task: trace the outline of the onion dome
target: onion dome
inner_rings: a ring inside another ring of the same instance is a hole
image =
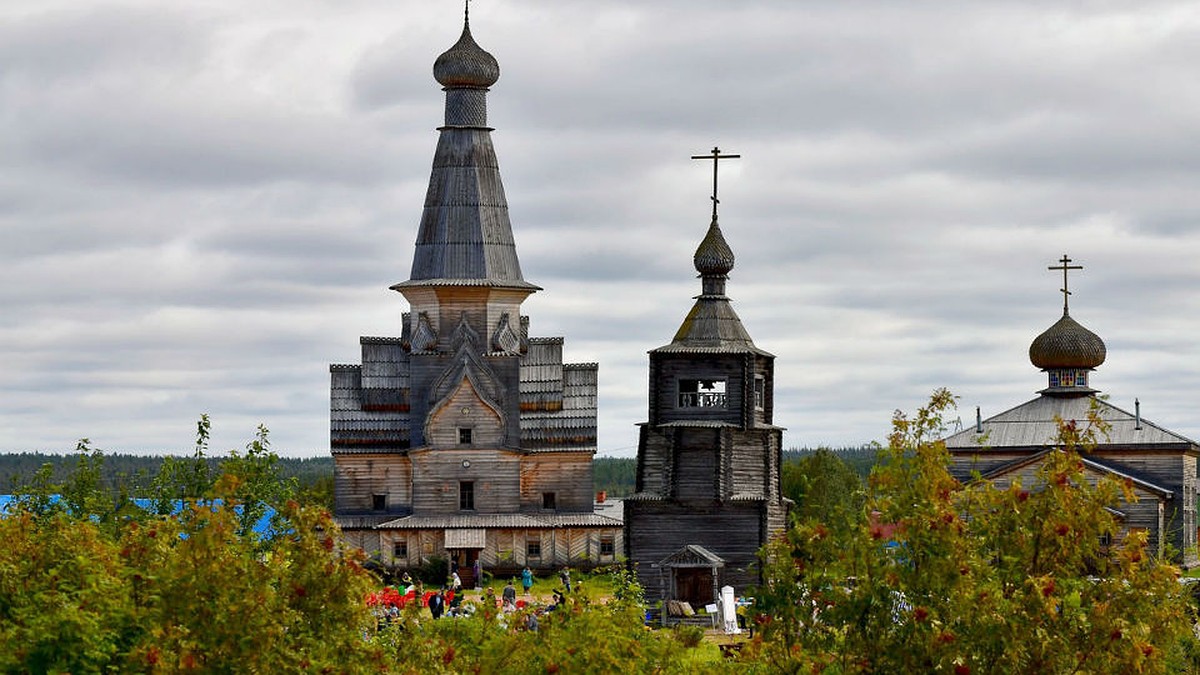
[[[1106,357],[1106,347],[1101,338],[1072,319],[1065,311],[1062,318],[1041,334],[1030,344],[1029,357],[1034,366],[1044,370],[1071,368],[1093,369],[1102,364]]]
[[[464,28],[459,41],[436,59],[433,69],[435,79],[444,87],[450,88],[457,87],[486,88],[492,86],[498,79],[500,73],[498,63],[492,55],[483,49],[474,41],[469,28],[469,23],[464,22]]]
[[[694,266],[699,273],[704,276],[718,275],[722,276],[726,275],[733,269],[735,262],[734,254],[726,241],[714,215],[706,235],[698,247],[694,255]]]

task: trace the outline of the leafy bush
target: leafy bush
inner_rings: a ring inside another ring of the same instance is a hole
[[[687,625],[679,625],[672,630],[674,639],[687,648],[694,648],[701,644],[704,638],[705,632],[703,628],[699,626]]]
[[[1093,414],[1085,427],[1069,421],[1060,424],[1059,451],[1046,454],[1033,485],[1023,487],[1018,480],[1004,490],[982,479],[962,487],[948,472],[949,455],[940,440],[942,413],[953,405],[953,396],[941,389],[912,419],[897,412],[889,442],[869,480],[862,519],[839,535],[815,514],[769,543],[762,554],[766,583],[756,591],[756,619],[761,629],[743,653],[747,663],[766,671],[1015,673],[1019,672],[1163,672],[1181,640],[1190,640],[1191,615],[1174,566],[1150,554],[1144,533],[1130,533],[1115,551],[1101,547],[1118,529],[1111,510],[1133,497],[1127,486],[1112,479],[1090,483],[1078,453],[1089,451],[1105,424]]]
[[[449,574],[448,570],[449,566],[448,559],[443,556],[433,556],[428,558],[413,571],[414,575],[418,579],[428,588],[439,588],[445,586],[448,582],[449,578]]]

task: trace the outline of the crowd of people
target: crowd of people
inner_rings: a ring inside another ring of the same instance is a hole
[[[495,587],[488,586],[478,601],[465,601],[463,583],[456,566],[452,566],[447,583],[428,592],[420,580],[414,580],[408,573],[404,574],[398,586],[388,586],[366,598],[375,613],[381,629],[398,622],[404,607],[413,602],[418,602],[420,607],[428,608],[431,618],[467,616],[477,611],[477,606],[498,609],[502,616],[528,609],[533,609],[524,614],[524,629],[537,631],[538,616],[556,610],[566,602],[566,594],[572,591],[570,569],[564,568],[557,574],[561,587],[552,589],[550,602],[544,605],[535,601],[532,594],[534,576],[531,569],[526,566],[519,575],[524,597],[518,597],[516,577],[509,578],[497,598]],[[476,590],[481,586],[481,575],[476,571]]]

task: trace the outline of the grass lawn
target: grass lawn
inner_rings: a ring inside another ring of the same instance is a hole
[[[601,572],[595,574],[578,572],[573,570],[571,574],[572,588],[572,595],[582,594],[591,601],[602,602],[611,597],[613,589],[611,579],[607,573]],[[534,582],[530,593],[534,602],[546,604],[552,601],[552,595],[555,590],[564,590],[557,575],[549,576],[534,576]],[[502,595],[503,588],[510,579],[517,592],[518,599],[529,599],[524,596],[520,575],[510,577],[493,577],[480,592],[467,588],[465,599],[480,599],[485,596],[487,588],[492,588],[498,598]]]

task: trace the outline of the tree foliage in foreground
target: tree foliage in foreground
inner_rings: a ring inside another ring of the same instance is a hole
[[[1134,499],[1130,488],[1110,478],[1091,484],[1079,456],[1091,449],[1105,425],[1095,415],[1082,427],[1073,422],[1060,423],[1059,451],[1048,454],[1031,486],[1015,482],[1005,490],[979,479],[963,488],[947,471],[949,456],[940,440],[943,413],[953,406],[953,397],[942,389],[912,418],[896,413],[891,436],[867,488],[863,519],[839,537],[821,517],[809,516],[764,548],[765,585],[756,598],[762,629],[745,654],[749,663],[766,672],[812,672],[1087,673],[1169,672],[1190,632],[1192,617],[1174,566],[1151,555],[1144,534],[1131,534],[1110,551],[1100,543],[1118,532],[1112,512],[1120,498]]]
[[[0,642],[0,672],[294,672],[311,668],[318,672],[377,672],[376,658],[381,652],[361,636],[374,623],[362,600],[375,582],[361,566],[361,552],[343,545],[329,512],[290,500],[295,484],[277,476],[276,456],[269,451],[264,428],[242,453],[234,452],[221,463],[222,475],[212,475],[205,457],[207,419],[201,418],[196,455],[155,476],[159,498],[149,510],[136,507],[127,494],[111,492],[99,479],[104,456],[81,443],[76,472],[55,484],[44,471],[0,516]],[[276,512],[270,536],[260,537],[251,527],[269,505]]]
[[[863,518],[864,482],[839,453],[826,449],[817,449],[798,458],[784,463],[781,478],[783,495],[795,501],[792,510],[792,518],[802,521],[821,519],[837,533],[847,530]]]
[[[382,631],[375,640],[387,651],[392,669],[400,673],[425,674],[431,673],[596,674],[629,672],[670,674],[737,672],[741,669],[717,659],[705,659],[699,667],[690,660],[695,653],[674,638],[674,631],[649,631],[643,624],[642,590],[632,573],[617,569],[613,574],[614,597],[606,603],[594,603],[583,594],[569,594],[564,605],[539,615],[535,631],[527,623],[531,610],[500,615],[494,607],[481,606],[471,617],[417,621],[411,609],[403,625]]]
[[[999,489],[981,480],[962,487],[947,473],[948,455],[936,438],[952,396],[941,391],[912,418],[896,413],[893,433],[865,489],[847,501],[839,498],[844,473],[818,457],[798,519],[763,551],[764,586],[756,594],[757,631],[736,662],[715,658],[712,644],[690,649],[671,632],[644,629],[641,590],[628,572],[617,571],[612,601],[595,604],[579,593],[539,619],[533,631],[524,611],[505,615],[483,606],[472,617],[435,620],[413,602],[398,622],[379,629],[364,600],[377,583],[361,566],[361,553],[343,545],[328,512],[284,499],[292,488],[276,480],[264,431],[215,476],[184,460],[160,481],[164,496],[183,497],[187,507],[160,514],[130,508],[128,499],[96,487],[103,456],[82,451],[76,473],[60,483],[42,475],[0,523],[0,672],[85,672],[642,673],[1094,673],[1185,672],[1185,656],[1197,653],[1175,568],[1149,554],[1144,537],[1134,534],[1108,551],[1099,542],[1118,531],[1109,508],[1133,496],[1114,480],[1090,484],[1079,460],[1104,425],[1061,425],[1060,452],[1047,455],[1035,484]],[[279,511],[271,536],[263,538],[246,529],[244,504],[269,503]],[[199,426],[196,461],[204,460],[206,429]]]

